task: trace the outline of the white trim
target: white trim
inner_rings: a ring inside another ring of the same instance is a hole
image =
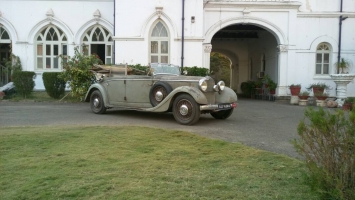
[[[82,26],[79,29],[76,33],[74,37],[74,41],[76,44],[80,44],[81,43],[81,39],[88,29],[95,25],[100,25],[107,29],[113,36],[113,24],[112,24],[108,21],[104,19],[100,18],[97,19],[93,19],[87,22]],[[114,37],[111,38],[114,39]]]
[[[47,18],[37,23],[31,30],[28,36],[27,40],[29,44],[34,44],[31,42],[33,42],[38,38],[35,38],[36,36],[42,28],[46,26],[53,25],[61,29],[65,34],[66,35],[68,44],[71,44],[73,41],[73,33],[71,30],[65,23],[58,19],[54,17],[51,18]]]
[[[143,41],[146,39],[142,37],[114,37],[112,38],[116,41]]]
[[[217,32],[226,27],[235,24],[250,24],[258,26],[258,25],[264,28],[274,35],[279,45],[280,44],[288,44],[288,42],[287,38],[282,30],[277,26],[271,22],[261,18],[253,17],[236,17],[234,18],[229,18],[222,21],[218,21],[207,30],[205,34],[205,39],[204,43],[211,43],[212,39],[212,38]]]
[[[166,27],[169,32],[169,37],[172,38],[177,38],[178,36],[178,31],[177,27],[173,21],[163,12],[162,11],[160,16],[159,18],[155,11],[151,16],[149,16],[142,26],[140,36],[140,38],[150,38],[151,28],[156,21],[159,20],[163,21],[166,26]]]
[[[204,10],[211,10],[215,9],[219,11],[220,11],[220,8],[230,8],[243,7],[243,10],[245,7],[252,8],[256,8],[273,9],[271,8],[280,9],[299,9],[300,6],[302,6],[302,3],[288,0],[286,1],[276,1],[270,2],[260,1],[260,2],[253,0],[248,0],[250,1],[245,1],[233,2],[229,1],[215,2],[209,2],[205,5]]]
[[[0,16],[0,24],[3,24],[3,26],[7,31],[9,35],[11,41],[12,40],[14,42],[18,40],[18,35],[16,30],[12,24],[7,20],[4,18]]]
[[[342,15],[351,18],[355,18],[355,14],[353,13],[344,12],[340,13],[340,12],[329,13],[321,12],[315,13],[311,12],[313,13],[297,13],[297,17],[300,18],[340,18],[338,17]]]

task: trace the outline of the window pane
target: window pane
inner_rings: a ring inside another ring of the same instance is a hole
[[[51,58],[46,58],[46,68],[49,69],[51,68]]]
[[[58,57],[56,57],[54,58],[54,62],[53,65],[54,63],[54,68],[57,69],[58,69]]]
[[[322,54],[317,54],[316,59],[316,63],[322,63]]]
[[[64,35],[63,40],[63,41],[67,41],[66,37]]]
[[[37,68],[39,69],[43,69],[43,58],[37,58]]]
[[[106,52],[106,56],[111,56],[111,45],[107,45],[107,47],[105,48],[107,48]]]
[[[320,64],[316,64],[316,74],[321,74],[321,69],[322,65]]]
[[[67,45],[63,45],[63,49],[62,52],[63,50],[63,55],[67,55]]]
[[[37,41],[41,41],[42,40],[41,36],[38,36]]]
[[[84,41],[88,41],[87,37],[85,36],[83,40]]]
[[[329,74],[329,64],[324,64],[323,67],[323,74]]]
[[[58,45],[53,45],[54,49],[52,50],[54,50],[54,54],[53,55],[57,56],[58,54]]]
[[[158,41],[151,41],[151,53],[158,53]]]
[[[168,63],[168,56],[161,56],[161,63]]]
[[[330,54],[326,53],[324,55],[324,63],[329,63],[329,55]]]
[[[46,55],[51,55],[51,45],[46,45]]]
[[[106,58],[106,63],[104,64],[111,64],[111,58]]]
[[[161,53],[168,53],[168,41],[162,41],[161,44]]]
[[[37,55],[43,55],[43,45],[37,45]]]
[[[151,56],[151,62],[153,63],[157,63],[158,61],[158,56]]]

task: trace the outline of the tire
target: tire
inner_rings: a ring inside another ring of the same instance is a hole
[[[150,102],[153,107],[157,106],[160,103],[165,99],[172,90],[172,88],[168,83],[164,82],[156,82],[150,90],[149,95]]]
[[[200,116],[200,108],[199,106],[194,99],[190,95],[186,94],[181,94],[174,100],[173,107],[173,115],[176,121],[181,124],[184,125],[192,125],[196,123],[199,120]]]
[[[226,119],[231,116],[231,115],[233,112],[234,108],[231,108],[233,109],[219,111],[217,112],[209,113],[216,119]]]
[[[90,97],[90,104],[92,111],[96,114],[102,114],[106,112],[106,107],[105,107],[101,92],[98,90],[94,90],[96,91],[93,91]]]

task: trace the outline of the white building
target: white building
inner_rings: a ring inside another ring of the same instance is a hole
[[[335,96],[335,84],[328,75],[336,72],[334,65],[338,58],[339,46],[341,39],[341,57],[350,60],[355,66],[355,0],[349,0],[184,0],[75,0],[71,1],[63,0],[0,0],[0,60],[8,55],[8,49],[12,47],[12,52],[20,57],[24,70],[37,72],[35,89],[44,90],[41,74],[47,71],[62,71],[58,54],[74,55],[74,46],[88,45],[90,53],[97,53],[105,63],[122,63],[146,65],[151,62],[167,62],[187,66],[209,67],[210,52],[219,52],[229,57],[232,62],[231,69],[231,87],[239,91],[240,85],[244,81],[257,79],[257,73],[263,71],[278,83],[277,96],[289,96],[288,84],[302,84],[303,89],[312,83],[323,82],[331,86],[330,95]],[[355,82],[348,84],[348,96],[355,96]],[[342,16],[342,34],[339,38],[340,16]]]

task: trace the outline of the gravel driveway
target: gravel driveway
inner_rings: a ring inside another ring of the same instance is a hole
[[[60,126],[64,125],[117,126],[138,126],[155,127],[167,129],[181,130],[212,138],[224,140],[230,142],[239,142],[249,146],[294,157],[298,155],[295,151],[290,141],[297,137],[297,125],[302,118],[305,107],[291,105],[284,101],[277,101],[275,102],[258,100],[242,99],[238,101],[238,105],[231,117],[226,120],[216,120],[208,114],[202,115],[198,123],[192,126],[184,126],[176,123],[171,113],[149,113],[133,111],[114,110],[110,110],[104,115],[92,114],[89,103],[64,103],[42,102],[18,102],[0,101],[0,133],[6,132],[6,126]]]

